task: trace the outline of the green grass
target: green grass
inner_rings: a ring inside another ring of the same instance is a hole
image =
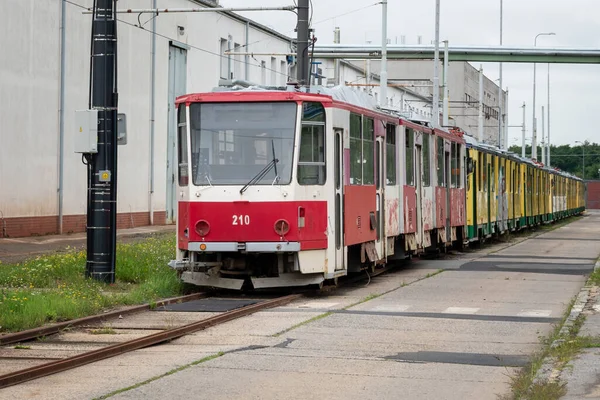
[[[59,322],[93,314],[110,307],[145,303],[181,294],[183,287],[175,272],[168,267],[167,263],[174,258],[175,248],[175,235],[170,233],[153,236],[139,243],[117,245],[116,284],[109,285],[86,279],[84,275],[86,259],[85,251],[69,250],[65,253],[42,256],[15,265],[5,264],[0,265],[0,332],[9,332],[37,327],[50,322]]]
[[[578,336],[580,330],[585,320],[585,316],[581,313],[569,328],[567,334],[561,334],[561,328],[564,324],[572,308],[575,299],[573,299],[566,311],[560,324],[556,325],[552,333],[542,340],[543,348],[531,357],[530,363],[511,378],[512,393],[501,398],[505,400],[511,399],[546,400],[557,400],[566,394],[566,383],[559,380],[540,379],[536,380],[537,371],[542,367],[545,360],[552,360],[553,367],[561,370],[584,348],[600,348],[600,337]]]
[[[594,285],[596,286],[600,286],[600,268],[599,268],[592,273],[588,279],[588,284]],[[600,259],[598,259],[597,262],[600,262]]]

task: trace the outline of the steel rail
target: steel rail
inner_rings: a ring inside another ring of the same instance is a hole
[[[208,297],[206,293],[195,294],[167,299],[159,301],[154,304],[146,304],[129,308],[81,318],[67,321],[49,326],[41,327],[0,336],[0,345],[4,345],[21,342],[59,333],[62,330],[93,323],[108,319],[140,312],[148,310],[155,307],[159,307],[167,305],[195,300]]]
[[[205,329],[209,327],[233,320],[269,308],[284,305],[303,296],[302,294],[294,294],[258,303],[234,310],[206,319],[176,328],[171,329],[137,339],[117,344],[71,357],[18,371],[0,376],[0,388],[3,388],[74,368],[153,345],[178,338],[190,333]]]

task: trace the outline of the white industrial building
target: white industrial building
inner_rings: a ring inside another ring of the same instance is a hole
[[[3,0],[4,12],[0,14],[0,41],[4,56],[0,60],[0,237],[15,237],[36,234],[65,233],[85,230],[87,171],[79,154],[74,153],[75,111],[88,108],[91,29],[91,15],[82,12],[93,5],[91,0]],[[119,14],[118,35],[118,64],[119,112],[127,115],[127,144],[118,147],[118,224],[120,228],[172,222],[176,209],[173,168],[175,155],[175,125],[172,105],[175,97],[184,93],[210,91],[223,78],[243,79],[261,84],[282,85],[295,73],[282,54],[294,53],[292,39],[241,16],[226,12],[162,14],[154,19],[149,15]],[[157,6],[170,8],[215,7],[215,3],[202,0],[156,0]],[[344,62],[340,69],[343,82],[359,82],[364,70]],[[392,102],[403,105],[412,95],[416,100],[422,97],[409,91],[393,90],[387,91]],[[151,8],[153,0],[119,0],[118,8]],[[246,55],[222,56],[228,49],[267,55]],[[415,110],[425,118],[426,107]],[[329,62],[323,62],[324,73],[330,69]],[[369,81],[378,82],[375,75]]]
[[[447,80],[449,95],[449,106],[447,110],[450,120],[450,125],[459,127],[472,136],[477,137],[479,125],[479,70],[467,62],[449,62]],[[430,103],[433,97],[433,87],[432,83],[433,69],[433,60],[389,60],[388,65],[388,78],[390,83],[419,86],[418,92],[426,97]],[[499,85],[484,75],[483,80],[483,134],[480,142],[498,146],[500,117],[499,98]],[[507,124],[506,109],[508,102],[508,92],[503,90],[502,95],[503,112],[503,127],[502,139],[506,138],[506,128]],[[380,62],[375,60],[371,62],[372,68],[379,68]],[[440,62],[440,84],[443,84],[443,70]],[[443,96],[443,89],[439,94]],[[443,101],[440,97],[440,106]],[[423,85],[424,81],[429,83]]]

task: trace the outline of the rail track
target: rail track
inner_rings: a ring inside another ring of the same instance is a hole
[[[304,296],[303,294],[293,294],[266,300],[260,300],[256,303],[224,312],[208,318],[204,318],[181,326],[163,330],[153,334],[115,344],[111,344],[101,348],[48,362],[0,375],[0,388],[3,388],[82,366],[91,363],[157,344],[169,341],[200,330],[239,318],[270,308],[284,305]],[[73,327],[80,327],[112,318],[122,317],[124,313],[131,314],[149,310],[150,306],[146,305],[112,313],[75,320],[63,324],[20,332],[2,337],[2,344],[21,342],[60,332],[62,330]],[[185,300],[200,299],[209,295],[199,294],[162,302],[161,305],[173,304]],[[37,360],[42,360],[47,357],[26,357],[20,359]]]
[[[10,359],[24,361],[50,361],[29,367],[22,368],[0,375],[0,389],[71,369],[136,350],[176,339],[182,336],[270,308],[284,305],[305,296],[306,291],[270,299],[261,299],[256,303],[220,313],[175,327],[162,329],[155,326],[138,326],[130,329],[136,331],[156,330],[158,332],[117,343],[104,343],[105,346],[66,357],[50,357],[38,354],[26,355],[20,354],[11,356],[0,352],[0,359]],[[189,295],[168,299],[151,304],[136,306],[28,330],[0,336],[0,350],[6,350],[8,345],[18,344],[23,349],[22,343],[66,332],[75,332],[100,326],[104,323],[121,319],[127,316],[131,316],[177,304],[216,297],[207,293],[197,293]],[[387,265],[352,277],[346,277],[336,286],[324,286],[320,291],[325,294],[340,287],[358,283],[385,273],[395,267]],[[65,347],[73,343],[67,341],[54,343]],[[99,342],[90,342],[95,346]],[[81,345],[82,341],[75,344]]]

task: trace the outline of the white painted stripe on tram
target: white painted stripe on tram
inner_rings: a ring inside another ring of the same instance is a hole
[[[474,314],[476,313],[481,309],[479,308],[459,307],[449,307],[443,311],[443,313],[454,314]]]
[[[548,317],[552,314],[552,310],[523,310],[517,314],[517,316],[522,317]]]

